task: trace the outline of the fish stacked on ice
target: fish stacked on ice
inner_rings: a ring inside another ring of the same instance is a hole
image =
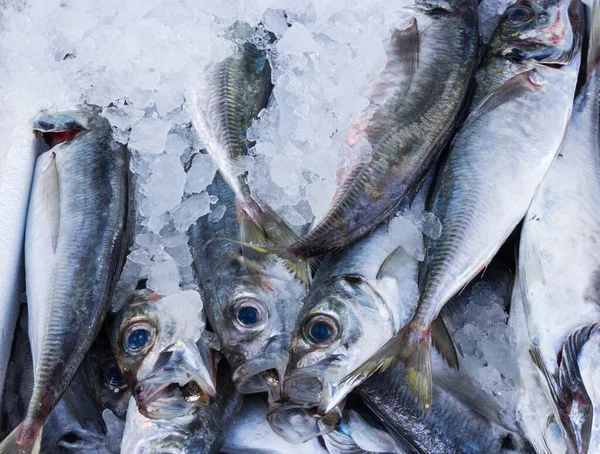
[[[520,0],[510,5],[470,0],[339,3],[279,0],[246,5],[223,2],[145,2],[136,6],[10,2],[0,16],[0,49],[4,66],[0,109],[10,113],[17,95],[24,107],[0,128],[11,129],[12,145],[0,149],[0,243],[4,252],[0,262],[0,454],[73,452],[108,453],[328,452],[333,453],[600,453],[598,261],[600,103],[599,92],[600,6],[586,10],[580,0]],[[500,17],[480,17],[482,11],[496,11]],[[36,38],[52,35],[49,46]],[[33,126],[15,124],[33,117]]]

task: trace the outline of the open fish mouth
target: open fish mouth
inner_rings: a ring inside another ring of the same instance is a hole
[[[279,401],[282,397],[282,383],[289,357],[287,350],[265,352],[260,356],[245,362],[238,366],[233,372],[232,377],[234,384],[239,392],[243,394],[251,394],[255,393],[268,392],[271,401]]]
[[[141,382],[136,388],[135,398],[141,414],[150,419],[162,419],[171,418],[188,415],[194,413],[199,406],[205,406],[210,404],[214,399],[209,392],[208,394],[201,384],[194,380],[191,380],[183,384],[175,383],[147,383]]]

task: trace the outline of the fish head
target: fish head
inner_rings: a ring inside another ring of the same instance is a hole
[[[273,400],[280,400],[281,384],[289,358],[289,350],[291,334],[301,306],[300,301],[304,295],[304,286],[298,282],[279,260],[273,260],[258,273],[242,273],[228,283],[225,287],[227,291],[221,293],[221,305],[215,320],[216,328],[223,351],[233,371],[233,381],[239,392],[247,394],[262,392],[268,392]]]
[[[212,351],[201,338],[205,328],[205,323],[200,296],[197,292],[190,290],[165,297],[160,296],[147,290],[141,290],[117,315],[112,326],[111,341],[120,368],[142,414],[149,418],[162,418],[175,417],[194,413],[198,407],[210,404],[216,396],[215,386],[216,374],[215,361]]]
[[[269,421],[275,431],[291,442],[309,439],[333,429],[341,419],[342,403],[329,412],[322,411],[328,406],[332,391],[343,378],[359,366],[394,334],[393,316],[382,298],[372,285],[360,275],[345,275],[335,277],[327,282],[312,288],[300,315],[296,329],[293,334],[290,352],[290,361],[284,382],[284,392],[289,401],[271,410]]]
[[[106,129],[106,124],[110,129],[110,125],[107,120],[99,115],[100,108],[92,105],[84,104],[69,110],[49,109],[42,111],[33,121],[33,129],[46,143],[51,148],[52,148],[64,142],[68,142],[90,131],[95,130]],[[99,128],[101,123],[104,128]]]
[[[505,56],[519,60],[531,60],[541,64],[562,66],[570,63],[573,58],[580,50],[583,30],[583,15],[582,4],[580,0],[519,0],[508,8],[504,13],[490,41],[490,49],[493,54]]]

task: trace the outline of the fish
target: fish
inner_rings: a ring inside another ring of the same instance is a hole
[[[249,151],[253,145],[247,138],[246,132],[262,109],[266,107],[273,87],[271,80],[271,69],[266,50],[257,48],[255,44],[243,41],[234,44],[233,55],[220,62],[208,64],[195,88],[191,90],[192,106],[192,124],[205,145],[205,150],[213,159],[221,176],[235,194],[235,207],[239,234],[227,239],[251,245],[279,246],[294,241],[298,238],[296,233],[271,209],[264,203],[260,203],[254,198],[247,180],[247,172],[240,172],[240,159],[249,155]],[[302,282],[308,283],[308,263],[287,261],[289,266]],[[249,33],[244,24],[237,23],[238,34]],[[244,247],[244,255],[257,255],[252,247]]]
[[[371,103],[349,127],[346,143],[351,146],[363,138],[371,145],[372,153],[347,172],[326,214],[305,235],[279,252],[284,257],[306,260],[333,250],[343,249],[369,233],[378,225],[396,213],[399,205],[405,198],[412,198],[453,133],[463,108],[469,99],[478,56],[478,23],[477,2],[472,0],[452,0],[444,2],[417,0],[398,10],[402,18],[391,30],[384,44],[387,55],[387,64],[380,76],[370,82],[365,94]]]
[[[340,381],[375,353],[407,323],[417,307],[418,295],[418,265],[423,253],[423,235],[413,220],[422,216],[427,193],[431,183],[430,178],[415,199],[410,210],[380,226],[370,235],[342,251],[331,252],[325,256],[316,273],[299,315],[292,337],[289,362],[284,381],[284,391],[289,400],[271,410],[269,418],[274,430],[291,441],[304,440],[334,429],[341,415],[341,408],[335,408],[352,389],[339,389]],[[301,420],[306,422],[306,427],[298,421],[301,412],[307,413]],[[335,404],[330,400],[335,397]]]
[[[323,447],[316,438],[301,444],[293,444],[289,443],[272,431],[266,419],[268,404],[264,397],[257,395],[246,395],[243,405],[219,452],[227,454],[275,454],[289,452],[297,454],[327,454],[327,450]]]
[[[243,403],[243,397],[236,390],[231,379],[231,371],[224,365],[219,364],[216,395],[216,400],[209,406],[200,407],[197,414],[182,416],[167,420],[149,419],[140,413],[134,399],[131,399],[127,415],[126,425],[120,452],[134,454],[158,454],[167,452],[173,454],[218,453]]]
[[[232,369],[234,383],[239,391],[245,394],[269,391],[274,402],[281,398],[281,386],[289,358],[289,349],[292,333],[306,288],[275,256],[259,254],[255,256],[244,255],[241,245],[231,242],[216,242],[211,240],[222,235],[234,239],[240,232],[236,221],[235,196],[222,177],[217,174],[213,183],[208,189],[209,193],[218,197],[219,201],[225,208],[222,218],[213,223],[206,217],[200,218],[190,229],[190,244],[194,253],[193,267],[204,298],[207,318],[212,329],[218,337],[219,347]],[[257,274],[261,276],[260,280],[256,279]],[[254,274],[249,269],[257,270]]]
[[[559,153],[540,184],[523,223],[519,253],[519,282],[529,336],[529,346],[531,357],[546,384],[554,406],[556,421],[562,425],[570,451],[577,453],[597,452],[597,448],[590,444],[593,431],[599,433],[597,413],[600,413],[600,402],[593,403],[600,390],[600,377],[591,373],[594,368],[592,356],[600,344],[600,262],[598,243],[600,239],[600,216],[596,207],[600,207],[600,143],[599,127],[600,117],[600,5],[596,1],[593,7],[587,82],[576,98],[566,136]],[[586,376],[591,378],[586,384]]]
[[[0,211],[2,215],[0,221],[0,256],[0,340],[0,407],[2,403],[3,388],[7,373],[13,339],[20,309],[20,295],[24,290],[23,248],[27,210],[36,158],[47,146],[35,136],[28,126],[29,119],[10,114],[5,120],[12,122],[12,136],[6,137],[0,150]]]
[[[379,370],[401,362],[407,366],[403,369],[412,390],[418,393],[425,413],[431,405],[431,325],[447,302],[488,265],[500,247],[525,215],[537,188],[559,148],[570,116],[580,62],[582,10],[578,0],[532,2],[522,0],[508,7],[495,30],[477,75],[473,106],[443,161],[428,202],[428,210],[438,217],[443,227],[440,237],[428,240],[425,259],[419,271],[420,297],[418,309],[409,323],[374,355],[342,381],[344,388],[350,387]]]
[[[100,328],[108,311],[111,296],[125,253],[125,235],[128,206],[128,158],[126,148],[113,140],[111,124],[100,115],[100,108],[83,104],[71,111],[43,111],[35,121],[34,128],[51,148],[37,158],[27,218],[25,245],[26,282],[29,311],[29,332],[34,374],[34,389],[25,419],[0,445],[0,452],[39,452],[43,425],[69,384]]]
[[[163,297],[147,289],[139,289],[124,308],[109,320],[110,340],[118,366],[137,404],[141,414],[150,419],[165,419],[191,415],[199,411],[200,407],[211,404],[216,397],[216,359],[212,351],[202,339],[206,325],[201,297],[196,290],[188,290]]]

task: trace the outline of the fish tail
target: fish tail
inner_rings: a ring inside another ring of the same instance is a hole
[[[406,377],[410,390],[416,394],[424,412],[428,413],[431,406],[432,396],[431,343],[431,327],[424,330],[415,327],[409,323],[373,355],[358,368],[343,379],[338,386],[338,390],[343,389],[347,392],[359,385],[379,370],[383,371],[392,365],[399,362],[404,363],[403,375]]]
[[[26,427],[22,421],[0,444],[0,454],[40,454],[43,425],[41,425],[30,427]]]
[[[237,201],[236,206],[237,214],[240,225],[241,244],[244,246],[243,251],[244,256],[252,260],[255,254],[273,253],[283,259],[286,265],[296,276],[302,282],[308,285],[309,281],[308,265],[306,261],[294,256],[287,247],[295,242],[298,238],[297,234],[271,209],[265,206],[261,207],[253,199],[249,198],[245,201]]]
[[[535,347],[530,349],[530,356],[548,385],[548,390],[556,412],[571,449],[574,453],[587,453],[591,438],[593,411],[593,404],[588,394],[580,371],[579,358],[586,343],[594,336],[597,342],[600,342],[600,323],[594,323],[579,328],[571,333],[564,342],[562,349],[557,371],[554,375],[546,368],[540,350]],[[575,407],[577,411],[573,414]]]

